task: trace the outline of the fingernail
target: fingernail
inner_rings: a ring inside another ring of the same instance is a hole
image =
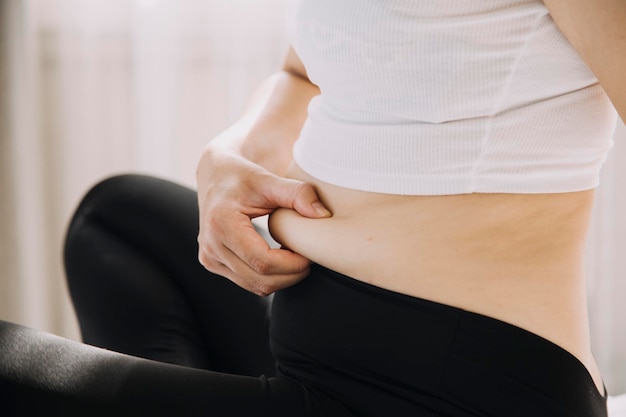
[[[318,215],[318,216],[323,217],[329,217],[331,216],[331,212],[327,209],[325,207],[320,201],[316,201],[312,203],[312,206]]]

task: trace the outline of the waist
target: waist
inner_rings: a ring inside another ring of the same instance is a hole
[[[437,196],[407,196],[373,193],[339,187],[313,178],[294,163],[286,175],[314,185],[322,201],[334,214],[329,219],[307,219],[288,209],[277,210],[270,218],[270,230],[274,238],[283,245],[331,269],[392,290],[426,298],[446,298],[442,302],[451,301],[452,293],[471,294],[480,298],[489,292],[489,288],[473,288],[479,280],[490,284],[490,288],[514,285],[519,292],[525,285],[548,285],[562,276],[563,281],[574,282],[579,278],[589,218],[593,203],[593,190],[553,194],[468,194]],[[451,281],[456,291],[438,290]]]
[[[326,219],[306,219],[291,210],[280,209],[270,217],[269,224],[273,237],[284,246],[323,266],[381,288],[453,306],[492,317],[516,325],[548,339],[572,352],[588,366],[593,366],[588,344],[585,284],[582,264],[586,233],[593,201],[593,191],[552,194],[472,194],[437,196],[404,196],[372,193],[338,187],[314,179],[293,163],[288,176],[313,184],[324,202],[333,213],[333,217]]]

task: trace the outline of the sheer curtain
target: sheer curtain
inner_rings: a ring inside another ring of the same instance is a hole
[[[63,235],[72,212],[84,192],[99,179],[120,172],[141,172],[160,176],[193,186],[196,160],[204,144],[237,117],[252,89],[279,66],[287,47],[284,29],[283,0],[237,0],[219,1],[185,0],[0,0],[1,68],[0,115],[0,317],[74,338],[79,336],[63,278],[61,255]]]
[[[73,311],[68,299],[61,265],[61,245],[68,219],[83,193],[97,180],[116,173],[132,171],[157,175],[193,186],[196,160],[203,145],[238,115],[250,91],[279,65],[287,45],[284,28],[284,0],[0,0],[0,317],[73,338],[79,338]],[[626,175],[626,131],[620,124],[616,136],[616,145],[604,170],[588,245],[587,264],[594,349],[613,393],[626,391],[626,257],[619,255],[626,242],[626,198],[620,188]]]

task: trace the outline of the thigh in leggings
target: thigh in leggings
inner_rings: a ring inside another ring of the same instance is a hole
[[[109,417],[162,416],[257,417],[311,416],[305,392],[291,380],[280,377],[258,378],[221,373],[143,359],[97,348],[0,320],[0,416],[7,417],[71,416]]]
[[[197,261],[198,210],[195,192],[177,184],[151,177],[136,175],[127,175],[109,178],[95,186],[84,198],[70,224],[65,245],[65,262],[69,288],[85,343],[136,356],[180,365],[251,376],[273,375],[275,366],[268,344],[268,312],[270,301],[244,291],[224,278],[210,274]]]

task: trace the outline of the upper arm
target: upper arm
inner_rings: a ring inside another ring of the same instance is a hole
[[[626,1],[622,0],[543,0],[556,24],[593,72],[608,95],[622,119],[626,120]]]
[[[230,145],[237,143],[236,147],[243,156],[252,161],[279,175],[284,175],[291,161],[293,144],[298,137],[307,116],[307,110],[310,100],[319,93],[319,89],[309,81],[304,65],[291,47],[283,63],[282,70],[269,77],[256,91],[250,100],[238,122],[223,135],[225,141]]]

